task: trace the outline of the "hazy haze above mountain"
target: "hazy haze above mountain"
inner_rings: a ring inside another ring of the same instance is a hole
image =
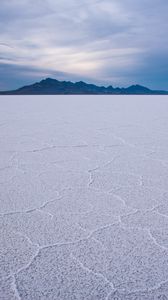
[[[51,78],[47,78],[40,81],[30,85],[23,86],[18,89],[9,91],[0,91],[0,95],[168,95],[168,91],[156,90],[152,90],[140,85],[132,85],[126,88],[118,88],[120,87],[115,88],[111,85],[107,87],[103,86],[98,86],[93,84],[89,84],[82,81],[75,82],[67,81],[61,81]]]

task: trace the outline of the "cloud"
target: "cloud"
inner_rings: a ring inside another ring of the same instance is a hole
[[[73,78],[87,78],[91,79],[95,82],[105,82],[117,85],[125,85],[135,82],[147,84],[154,88],[159,85],[163,88],[168,88],[168,69],[162,60],[167,58],[166,53],[168,49],[167,33],[168,31],[167,18],[168,4],[167,0],[153,0],[152,2],[144,0],[112,0],[94,0],[90,1],[84,0],[72,0],[68,1],[62,0],[13,0],[11,1],[1,0],[0,21],[0,61],[11,69],[17,66],[17,76],[21,78],[23,70],[25,70],[25,77],[34,79],[35,69],[37,75],[44,75],[49,72],[56,75],[58,71],[69,78],[68,74],[75,74]],[[8,80],[6,75],[6,86],[14,85],[15,80]],[[33,76],[30,75],[29,69],[33,70]]]

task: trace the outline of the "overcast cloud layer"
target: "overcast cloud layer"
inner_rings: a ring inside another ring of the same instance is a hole
[[[168,24],[167,20],[168,10],[168,0],[107,0],[103,1],[97,0],[11,0],[0,0],[0,90],[14,88],[48,77],[75,81],[79,80],[83,80],[100,84],[119,86],[125,86],[136,83],[142,84],[155,89],[168,89]]]

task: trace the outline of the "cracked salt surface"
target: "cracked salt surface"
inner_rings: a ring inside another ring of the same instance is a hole
[[[35,300],[39,299],[66,300],[74,299],[105,300],[168,300],[168,140],[167,136],[168,126],[168,98],[157,96],[108,96],[51,96],[9,97],[0,97],[0,116],[1,120],[0,133],[0,300]]]

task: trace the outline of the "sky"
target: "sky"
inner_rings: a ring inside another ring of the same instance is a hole
[[[153,89],[168,89],[168,24],[167,20],[168,10],[168,0],[162,0],[42,0],[0,0],[0,90],[14,89],[24,85],[33,83],[47,77],[51,77],[59,80],[84,81],[106,86],[110,85],[124,87],[134,84],[141,84]]]

